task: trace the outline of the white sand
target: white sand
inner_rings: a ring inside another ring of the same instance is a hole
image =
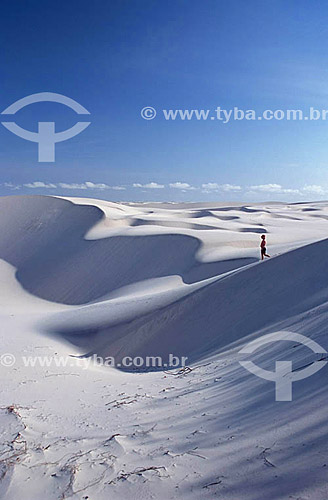
[[[79,198],[30,196],[0,198],[0,290],[1,354],[14,354],[17,363],[10,367],[0,366],[0,499],[52,500],[65,498],[99,500],[221,498],[225,500],[328,500],[327,408],[326,386],[328,367],[305,380],[293,384],[293,402],[275,402],[274,384],[249,374],[239,363],[239,349],[254,338],[283,329],[304,334],[328,349],[326,330],[328,311],[328,240],[328,202],[295,204],[269,203],[249,205],[237,204],[122,204]],[[191,371],[153,371],[134,373],[120,369],[81,365],[80,355],[114,356],[118,363],[126,356],[162,356],[165,360],[170,353],[187,357]],[[273,371],[276,359],[291,359],[297,369],[314,360],[310,350],[281,341],[255,353],[251,360]],[[24,366],[22,356],[47,356],[53,360],[66,355],[66,366]],[[266,232],[271,259],[259,263],[259,239]]]

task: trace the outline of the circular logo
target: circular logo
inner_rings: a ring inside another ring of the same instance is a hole
[[[15,363],[16,360],[14,355],[13,355],[9,353],[5,353],[0,356],[0,364],[5,367],[12,367]]]
[[[141,111],[141,115],[143,119],[147,120],[151,120],[155,118],[157,113],[154,107],[146,106]]]

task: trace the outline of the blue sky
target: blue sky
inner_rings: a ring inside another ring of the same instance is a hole
[[[169,0],[165,2],[138,0],[44,2],[32,0],[20,3],[3,0],[2,5],[0,107],[2,111],[18,99],[39,92],[59,93],[76,100],[90,112],[91,125],[83,132],[70,140],[56,144],[56,162],[38,164],[38,144],[21,139],[0,125],[0,194],[49,194],[90,197],[126,201],[143,201],[284,200],[291,201],[328,198],[328,120],[295,121],[281,120],[260,121],[232,120],[225,124],[218,120],[165,120],[162,109],[207,109],[213,112],[219,106],[224,109],[253,109],[259,114],[268,109],[301,109],[306,115],[309,108],[328,109],[328,49],[327,4],[323,1],[303,1]],[[73,111],[58,103],[36,103],[21,109],[12,119],[23,128],[36,132],[39,121],[54,121],[58,131],[71,127],[79,120]],[[158,110],[154,120],[144,120],[139,113],[147,105]]]

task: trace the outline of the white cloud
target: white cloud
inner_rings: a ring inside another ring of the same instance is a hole
[[[176,182],[174,183],[170,183],[169,186],[171,188],[184,190],[192,190],[196,189],[196,188],[187,183],[181,182]]]
[[[106,189],[121,190],[127,189],[123,186],[111,186],[104,183],[96,183],[89,181],[82,183],[65,183],[61,182],[57,184],[40,181],[34,181],[32,182],[23,184],[24,187],[31,189],[56,189],[60,188],[65,189],[78,190],[95,189],[102,190]],[[20,189],[21,185],[15,185],[10,182],[5,182],[2,186],[12,189]]]
[[[86,185],[85,184],[81,184],[71,183],[72,184],[66,183],[59,183],[59,187],[60,187],[63,189],[68,189],[77,190],[81,189],[82,190],[87,189]]]
[[[203,192],[218,191],[222,191],[226,192],[233,191],[241,191],[242,187],[238,185],[226,184],[219,185],[219,184],[211,182],[203,184],[202,185],[202,189],[206,190]]]
[[[217,190],[219,189],[219,185],[216,183],[211,182],[203,184],[202,183],[202,188],[208,190]]]
[[[59,186],[64,189],[81,190],[90,189],[94,189],[101,190],[108,189],[123,190],[126,188],[118,186],[112,187],[111,186],[104,183],[95,183],[90,181],[86,181],[86,182],[80,184],[76,183],[59,183]]]
[[[85,184],[86,188],[91,189],[109,189],[110,187],[109,185],[102,183],[94,183],[90,181],[86,181]]]
[[[285,188],[282,192],[285,194],[287,193],[288,195],[288,193],[293,194],[300,194],[300,190],[298,189]]]
[[[195,187],[185,182],[179,182],[170,183],[167,187],[184,192],[201,189],[202,193],[209,193],[239,192],[244,191],[249,195],[260,193],[303,195],[314,195],[321,196],[328,195],[328,188],[318,185],[305,185],[302,189],[286,188],[281,185],[276,183],[272,183],[248,186],[244,186],[229,184],[220,184],[213,182],[204,183],[199,187]],[[152,182],[145,184],[135,183],[131,186],[121,186],[119,185],[111,186],[105,183],[97,183],[90,181],[86,181],[82,183],[66,183],[62,182],[55,184],[42,181],[35,181],[21,185],[16,185],[11,182],[6,182],[1,185],[7,188],[14,190],[18,190],[22,187],[30,189],[53,189],[88,190],[106,190],[123,191],[130,187],[146,189],[164,189],[165,185]]]
[[[35,181],[33,182],[24,184],[24,187],[35,189],[40,188],[47,188],[45,189],[55,188],[57,187],[56,184],[41,182],[43,181]]]
[[[221,189],[224,191],[240,191],[242,189],[241,186],[238,185],[224,184],[220,186],[220,190]]]
[[[250,186],[250,188],[252,191],[271,192],[281,192],[282,188],[282,186],[278,184],[266,184],[262,185],[256,185]]]
[[[142,185],[143,184],[135,183],[134,182],[133,187],[138,188],[155,189],[161,189],[165,187],[165,186],[161,184],[157,184],[156,182],[150,182],[150,183]]]
[[[20,189],[20,186],[18,185],[14,185],[13,183],[9,182],[5,182],[3,185],[8,188],[16,190]]]
[[[318,185],[306,185],[305,187],[304,185],[303,191],[306,193],[310,193],[314,194],[323,195],[327,193],[327,189],[326,191],[322,186]]]
[[[258,185],[250,186],[250,190],[253,191],[281,194],[299,194],[300,192],[298,189],[284,188],[279,184],[271,183],[270,184]]]

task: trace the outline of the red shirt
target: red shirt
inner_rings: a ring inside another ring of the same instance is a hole
[[[261,248],[265,248],[266,246],[266,241],[264,238],[261,242],[260,246]]]

